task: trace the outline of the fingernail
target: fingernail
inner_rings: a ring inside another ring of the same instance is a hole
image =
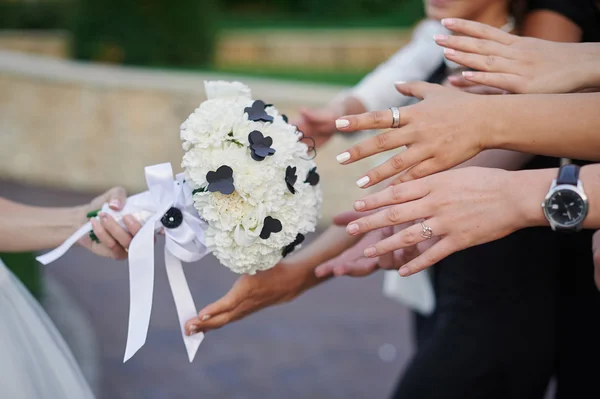
[[[399,269],[399,274],[402,276],[407,276],[409,273],[409,269],[404,267],[403,267]]]
[[[337,119],[335,122],[336,128],[344,128],[349,126],[350,124],[351,123],[347,120],[343,119]]]
[[[397,81],[393,84],[397,85],[401,85],[407,83],[404,81]]]
[[[444,54],[449,55],[453,55],[457,52],[453,49],[445,48],[444,50]]]
[[[211,315],[204,315],[201,319],[201,321],[206,321],[210,319],[211,317]]]
[[[367,176],[363,176],[365,177],[362,177],[356,181],[357,186],[361,188],[368,184],[370,180],[371,179]]]
[[[197,327],[195,326],[197,325],[191,325],[188,329],[188,335],[192,335],[197,333],[198,331]]]
[[[354,205],[354,209],[358,211],[364,209],[366,205],[364,201],[358,200],[360,201],[355,201]]]
[[[436,42],[442,42],[446,41],[448,37],[445,35],[444,35],[437,34],[433,37]]]
[[[367,257],[372,257],[376,255],[376,248],[374,247],[369,247],[364,250],[364,255]]]
[[[117,199],[112,199],[109,203],[109,207],[115,210],[116,210],[120,209],[121,205],[121,202]]]
[[[470,77],[474,77],[475,75],[475,73],[471,71],[463,71],[462,74],[465,78]]]
[[[354,223],[352,223],[347,226],[347,232],[350,234],[354,234],[358,232],[359,231],[359,227],[358,224]]]
[[[100,219],[104,222],[107,221],[108,217],[106,213],[102,212],[101,211],[98,215]]]
[[[349,160],[351,156],[349,152],[345,152],[336,156],[336,160],[340,163],[343,163]]]
[[[456,19],[448,18],[444,18],[446,19],[442,19],[441,22],[446,27],[454,25],[456,21],[454,20]]]

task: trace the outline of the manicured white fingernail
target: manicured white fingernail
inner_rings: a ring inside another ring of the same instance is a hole
[[[211,318],[211,315],[204,315],[201,320],[201,321],[205,321]]]
[[[352,235],[358,232],[359,231],[359,227],[358,224],[354,223],[352,223],[347,226],[347,232]]]
[[[343,163],[349,160],[351,156],[349,152],[345,152],[336,156],[336,160],[340,163]]]
[[[397,81],[393,84],[397,85],[401,85],[407,83],[404,81]]]
[[[191,335],[196,334],[198,331],[196,326],[195,325],[191,325],[188,329],[188,334]]]
[[[463,77],[467,78],[470,77],[471,77],[471,78],[475,76],[475,73],[471,71],[463,71],[462,73]]]
[[[348,127],[350,123],[348,120],[342,119],[337,119],[335,122],[336,128],[343,128]]]
[[[369,247],[364,250],[364,255],[367,257],[372,257],[376,255],[376,251],[377,252],[375,247]]]
[[[442,19],[441,22],[446,27],[454,25],[456,21],[454,19],[450,18],[444,18],[446,19]]]
[[[356,181],[357,186],[362,188],[363,187],[369,183],[370,179],[368,176],[363,176],[365,177],[362,177]]]
[[[121,205],[121,202],[117,199],[112,199],[109,203],[109,207],[115,209],[120,209]]]
[[[453,55],[457,52],[453,49],[445,48],[444,50],[444,54],[449,55]]]

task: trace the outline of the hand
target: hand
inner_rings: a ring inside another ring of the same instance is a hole
[[[407,146],[408,149],[393,156],[387,161],[373,169],[356,182],[362,188],[369,187],[402,172],[395,182],[404,182],[426,176],[455,166],[471,158],[483,150],[487,139],[483,134],[489,134],[492,127],[489,102],[494,96],[479,96],[424,82],[415,82],[395,85],[402,94],[423,99],[420,103],[400,108],[400,128],[389,130],[355,145],[337,157],[342,164],[348,164],[385,151]],[[336,122],[339,130],[348,131],[389,128],[392,124],[392,111],[386,110],[365,113],[353,116],[346,116]]]
[[[362,234],[377,229],[420,219],[425,219],[425,225],[431,228],[434,237],[438,237],[439,241],[400,269],[400,275],[407,276],[429,267],[454,252],[501,238],[521,228],[531,225],[537,215],[531,215],[532,209],[542,212],[534,203],[537,199],[536,195],[527,195],[531,200],[523,198],[524,187],[534,187],[531,183],[532,179],[520,179],[515,176],[531,176],[522,172],[509,172],[497,169],[469,167],[444,172],[406,183],[392,186],[355,202],[355,209],[359,211],[368,211],[383,207],[387,208],[374,214],[358,219],[347,226],[348,233],[352,235]],[[366,249],[365,256],[376,257],[403,248],[413,246],[428,240],[422,233],[422,225],[417,223]],[[543,199],[543,186],[538,196]],[[535,179],[543,180],[536,174]]]
[[[447,19],[442,21],[445,27],[460,35],[436,35],[435,39],[438,44],[446,48],[445,54],[448,59],[481,72],[463,72],[464,77],[473,83],[491,86],[514,93],[561,93],[576,92],[589,87],[597,87],[599,82],[593,80],[600,65],[600,44],[583,44],[563,43],[513,35],[481,23],[459,19]]]
[[[87,235],[80,239],[79,244],[88,249],[95,254],[101,256],[110,257],[116,259],[123,259],[127,258],[127,251],[133,237],[141,228],[141,224],[131,216],[124,216],[123,221],[128,230],[123,229],[111,216],[101,212],[98,215],[100,220],[91,217],[92,228],[99,242],[95,242]],[[106,202],[112,210],[120,210],[124,205],[127,197],[124,188],[116,187],[95,198],[88,204],[80,207],[81,221],[81,225],[85,224],[88,220],[88,214],[101,208]]]
[[[428,240],[412,246],[393,251],[393,252],[376,257],[370,258],[364,256],[364,250],[368,247],[414,224],[415,223],[411,222],[395,226],[380,229],[367,233],[360,242],[344,252],[340,255],[321,265],[315,271],[316,277],[324,277],[333,273],[336,277],[346,275],[354,277],[361,277],[369,275],[378,269],[397,270],[402,266],[417,257],[437,241],[436,239]],[[343,226],[368,214],[368,212],[345,212],[334,216],[333,220],[335,225]]]
[[[296,125],[299,131],[303,133],[305,137],[310,137],[315,140],[315,147],[318,148],[327,142],[336,132],[335,124],[335,120],[339,117],[343,115],[343,110],[341,106],[331,105],[321,109],[300,109],[300,117],[290,123]]]
[[[594,233],[592,241],[592,246],[594,265],[594,277],[596,286],[600,291],[600,229]]]
[[[302,280],[293,267],[280,264],[273,268],[259,272],[254,275],[243,275],[235,283],[226,295],[201,310],[196,318],[187,321],[185,326],[187,335],[198,333],[220,328],[227,324],[238,320],[267,307],[290,301],[302,292],[301,286]]]

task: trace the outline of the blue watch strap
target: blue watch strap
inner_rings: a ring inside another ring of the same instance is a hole
[[[568,164],[560,166],[558,175],[556,183],[560,185],[563,184],[578,186],[577,185],[579,177],[580,166],[573,164]]]

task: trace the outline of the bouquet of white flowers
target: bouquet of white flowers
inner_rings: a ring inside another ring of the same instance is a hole
[[[195,261],[212,252],[222,264],[235,272],[252,274],[271,268],[303,242],[305,234],[315,230],[322,200],[318,174],[307,144],[301,141],[303,137],[273,105],[252,99],[250,89],[240,82],[205,82],[207,98],[181,125],[181,137],[185,152],[182,163],[185,172],[174,179],[170,163],[145,167],[148,191],[129,197],[123,210],[114,213],[106,204],[102,209],[120,221],[124,215],[132,214],[144,225],[132,241],[129,250],[130,284],[130,307],[129,328],[125,361],[145,344],[151,310],[154,273],[153,235],[163,229],[166,237],[165,260],[168,276],[178,313],[182,333],[190,360],[194,357],[203,335],[187,337],[184,331],[184,322],[197,314],[180,262]],[[88,222],[56,250],[37,258],[41,263],[47,264],[59,258],[82,236],[90,233],[91,226]]]

